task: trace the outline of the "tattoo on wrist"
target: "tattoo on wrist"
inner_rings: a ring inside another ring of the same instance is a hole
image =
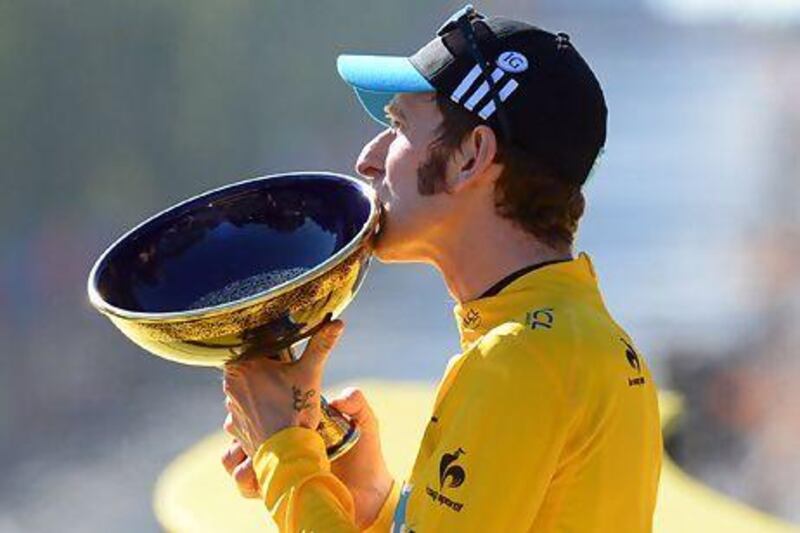
[[[299,388],[293,385],[292,384],[293,400],[293,409],[298,412],[312,407],[310,400],[315,394],[315,390],[311,389],[305,392],[304,392]]]

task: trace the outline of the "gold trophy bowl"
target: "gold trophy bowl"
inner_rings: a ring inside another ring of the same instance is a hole
[[[325,323],[339,316],[356,295],[371,262],[373,237],[379,230],[380,206],[372,186],[349,176],[324,172],[299,172],[264,176],[221,187],[182,202],[144,221],[113,243],[97,260],[89,275],[87,286],[89,301],[135,343],[155,355],[187,365],[218,367],[241,358],[267,356],[287,362],[295,359],[293,347],[314,334]],[[355,424],[322,400],[323,419],[317,430],[323,437],[331,461],[346,452],[359,438]]]

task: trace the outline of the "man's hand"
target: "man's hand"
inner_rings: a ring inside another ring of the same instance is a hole
[[[361,436],[355,446],[331,464],[331,470],[347,487],[353,497],[356,510],[356,525],[363,529],[370,525],[376,518],[391,489],[393,480],[385,464],[380,445],[377,419],[361,391],[355,388],[347,388],[330,404],[352,418],[359,428]],[[260,498],[260,493],[257,479],[253,470],[251,461],[238,441],[234,440],[222,457],[222,464],[235,480],[240,493],[247,498]]]
[[[336,398],[331,401],[331,405],[354,420],[360,430],[360,438],[353,448],[331,463],[331,470],[347,487],[353,497],[356,510],[356,523],[359,528],[366,528],[375,520],[391,489],[393,480],[386,466],[380,444],[378,421],[361,391],[356,388],[347,388]]]
[[[237,440],[247,456],[252,457],[264,441],[279,430],[293,426],[299,426],[316,429],[321,419],[320,390],[324,365],[328,355],[341,335],[343,323],[340,319],[328,324],[312,337],[301,357],[295,362],[285,363],[262,357],[226,364],[224,371],[223,389],[226,396],[225,404],[228,414],[223,428]]]
[[[232,443],[223,455],[221,460],[223,465],[226,470],[234,479],[241,495],[246,498],[260,498],[259,484],[250,459],[245,453],[241,443],[234,439]]]

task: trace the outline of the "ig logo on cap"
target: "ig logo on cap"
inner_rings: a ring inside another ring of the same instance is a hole
[[[503,70],[510,73],[519,73],[528,69],[528,59],[522,54],[515,51],[506,51],[499,55],[496,61],[497,65]]]

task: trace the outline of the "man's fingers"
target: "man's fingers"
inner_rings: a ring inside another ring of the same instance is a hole
[[[252,460],[248,457],[241,444],[238,440],[235,440],[222,456],[222,463],[227,472],[233,477],[239,491],[241,495],[247,498],[256,498],[260,497],[259,486],[252,464]]]
[[[228,474],[232,474],[235,468],[248,458],[241,444],[238,440],[234,440],[230,447],[226,450],[222,456],[221,461]]]
[[[300,359],[300,364],[322,365],[340,337],[344,328],[344,322],[338,319],[329,323],[312,337],[309,342]]]
[[[226,395],[224,401],[225,408],[227,412],[231,413],[233,410],[234,404],[233,399],[229,396]]]
[[[251,459],[248,457],[235,468],[232,475],[242,496],[249,498],[258,498],[260,495],[258,482],[253,468]]]
[[[234,421],[232,413],[228,412],[223,424],[223,428],[225,432],[233,438],[237,438],[236,430]]]

